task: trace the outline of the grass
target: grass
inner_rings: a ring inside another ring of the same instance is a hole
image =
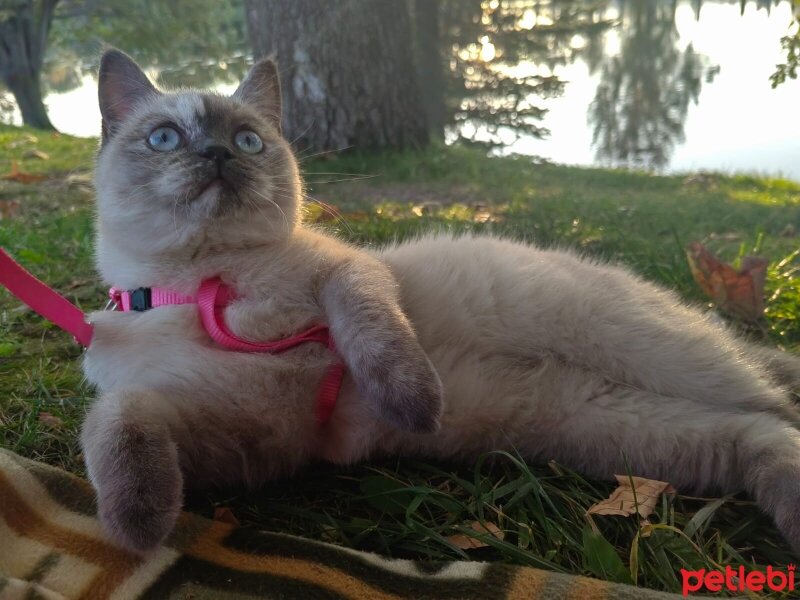
[[[550,245],[577,248],[586,254],[625,263],[644,276],[678,290],[690,301],[705,302],[688,269],[683,247],[691,241],[702,241],[729,262],[755,250],[771,260],[767,284],[768,308],[762,324],[746,327],[747,333],[791,350],[800,351],[800,285],[797,233],[800,229],[800,185],[785,180],[707,174],[661,177],[635,172],[536,165],[523,158],[488,159],[469,149],[435,147],[422,152],[303,159],[310,197],[338,209],[334,219],[315,202],[308,203],[308,218],[359,244],[379,243],[431,229],[490,232]],[[717,564],[784,565],[794,559],[770,522],[747,498],[663,497],[649,526],[632,518],[586,517],[585,510],[613,490],[611,483],[587,480],[559,465],[529,465],[512,454],[497,453],[469,466],[397,460],[340,470],[321,465],[255,493],[221,489],[187,499],[190,507],[209,516],[215,506],[228,506],[244,525],[291,533],[399,557],[505,561],[621,581],[664,590],[680,591],[679,568],[716,568]],[[35,273],[87,310],[102,307],[104,294],[92,265],[92,195],[88,182],[95,142],[0,126],[0,173],[8,172],[14,159],[23,171],[47,176],[35,185],[0,181],[0,243]],[[80,351],[65,334],[52,328],[0,291],[0,446],[80,474],[84,473],[76,435],[92,392],[82,381],[79,369]],[[459,532],[484,540],[486,547],[462,551],[447,538]],[[504,539],[473,531],[472,521],[493,522],[505,533]],[[26,158],[33,148],[46,152],[50,159]]]

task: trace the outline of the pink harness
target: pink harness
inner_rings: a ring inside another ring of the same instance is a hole
[[[141,311],[165,305],[198,304],[201,321],[207,333],[219,345],[229,350],[243,352],[260,352],[277,354],[309,342],[324,344],[329,350],[335,353],[334,341],[327,325],[316,325],[297,335],[271,342],[259,343],[248,341],[233,334],[224,323],[223,310],[235,297],[231,289],[224,285],[218,277],[202,281],[197,296],[187,296],[160,288],[141,288],[131,291],[124,291],[113,288],[108,293],[118,309],[125,311]],[[39,314],[73,335],[78,342],[85,347],[90,346],[93,331],[83,312],[27,271],[0,248],[0,282],[14,295]],[[316,409],[317,422],[321,425],[329,420],[334,409],[343,378],[345,367],[340,359],[328,368],[318,391]]]

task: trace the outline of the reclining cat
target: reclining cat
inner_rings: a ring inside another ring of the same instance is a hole
[[[800,382],[800,360],[738,339],[668,291],[644,281],[622,268],[586,261],[571,254],[488,237],[434,235],[377,250],[356,248],[299,223],[302,189],[296,162],[280,131],[280,90],[274,63],[258,62],[231,97],[193,91],[159,92],[130,58],[112,49],[102,59],[99,82],[104,135],[97,163],[97,264],[105,280],[120,290],[146,289],[124,297],[134,304],[148,294],[168,299],[152,309],[146,300],[134,311],[93,313],[94,340],[85,358],[85,374],[100,392],[81,433],[90,480],[97,489],[100,517],[114,541],[141,552],[158,545],[174,526],[186,487],[240,483],[256,486],[319,458],[342,465],[385,453],[470,460],[492,449],[515,449],[531,461],[555,460],[590,476],[608,478],[629,466],[634,474],[668,481],[683,490],[747,490],[773,519],[796,550],[800,550],[800,414],[783,386]],[[279,353],[231,350],[225,340],[247,345],[289,338],[310,329],[323,337]],[[318,416],[321,384],[337,403]],[[328,379],[340,359],[346,372],[342,381]],[[210,281],[214,291],[202,310],[197,307]]]

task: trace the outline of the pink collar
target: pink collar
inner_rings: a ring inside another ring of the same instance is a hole
[[[113,288],[109,291],[110,299],[123,311],[142,311],[164,305],[198,304],[202,324],[211,338],[220,345],[229,350],[243,352],[264,352],[274,354],[281,353],[304,343],[313,342],[324,344],[335,354],[334,342],[327,325],[316,325],[294,336],[270,342],[257,343],[237,336],[230,331],[224,321],[223,311],[236,297],[232,290],[217,277],[201,281],[197,296],[188,296],[161,288],[139,288],[135,290],[124,291]],[[335,407],[344,374],[344,364],[338,359],[334,364],[330,365],[321,383],[317,398],[317,420],[321,425],[328,421]]]
[[[108,295],[118,310],[142,312],[156,307],[168,305],[198,304],[202,324],[211,338],[226,349],[244,352],[257,352],[280,353],[306,342],[316,342],[324,344],[335,351],[334,345],[327,326],[323,325],[316,325],[297,335],[272,342],[256,343],[237,336],[230,331],[224,322],[223,311],[236,297],[230,288],[221,282],[220,277],[202,280],[197,296],[188,296],[162,288],[139,288],[135,290],[125,291],[112,287]]]
[[[131,291],[123,291],[112,288],[109,293],[113,302],[123,311],[141,311],[165,305],[198,304],[202,324],[211,338],[217,343],[228,350],[244,352],[263,352],[275,354],[283,352],[302,344],[312,342],[324,344],[335,354],[334,342],[327,325],[316,325],[294,336],[272,342],[258,343],[238,337],[229,330],[224,322],[223,310],[235,298],[235,294],[217,278],[202,281],[197,296],[188,296],[160,288],[141,288]],[[37,313],[73,335],[78,342],[87,348],[91,344],[93,330],[82,311],[27,271],[0,248],[0,283]],[[336,403],[344,374],[345,366],[338,357],[336,361],[330,365],[321,382],[317,397],[316,416],[318,424],[325,424],[330,418]]]
[[[165,305],[176,305],[194,303],[198,302],[196,296],[188,296],[162,288],[140,288],[128,291],[112,287],[109,291],[109,297],[119,311],[136,311],[138,312]]]

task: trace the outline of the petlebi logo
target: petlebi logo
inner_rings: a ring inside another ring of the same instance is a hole
[[[776,592],[795,591],[795,565],[791,564],[782,570],[768,566],[765,571],[746,571],[744,567],[740,565],[737,570],[730,566],[726,566],[724,570],[709,570],[703,569],[692,571],[685,569],[681,569],[682,581],[682,593],[684,597],[694,592],[719,592],[723,591],[738,592],[752,591],[757,592],[768,590]]]

